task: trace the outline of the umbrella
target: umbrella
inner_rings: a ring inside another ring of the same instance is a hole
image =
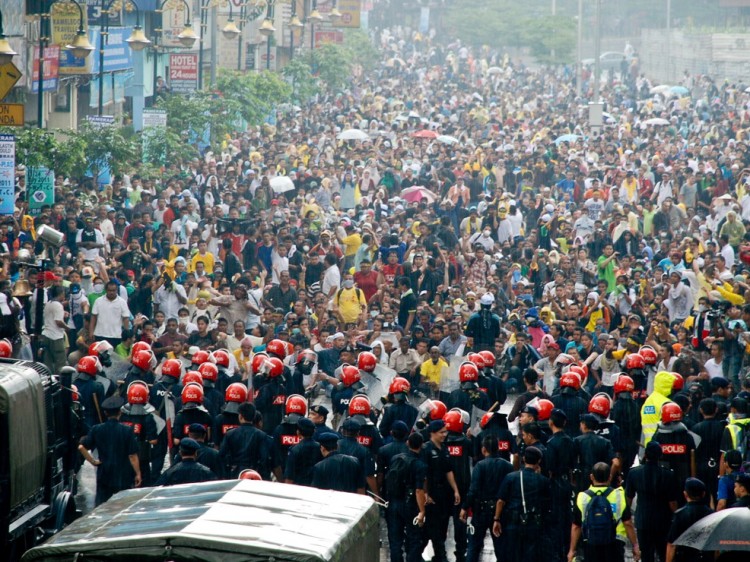
[[[404,60],[400,58],[396,57],[394,57],[385,62],[385,66],[391,68],[395,66],[395,65],[406,66],[406,64]]]
[[[572,134],[565,134],[554,140],[555,144],[559,144],[563,142],[575,142],[580,138],[578,135]]]
[[[441,143],[446,144],[455,144],[460,142],[459,139],[449,135],[441,135],[436,137],[436,140]]]
[[[499,67],[495,66],[487,68],[487,74],[489,75],[498,74],[502,74],[503,70]]]
[[[684,546],[703,551],[745,551],[750,550],[750,509],[743,507],[726,509],[709,515],[696,522],[681,535],[674,544],[678,546]]]
[[[616,121],[615,117],[610,114],[606,112],[602,112],[602,116],[605,118],[605,122],[609,124],[613,124],[617,122]]]
[[[680,96],[684,96],[688,94],[689,94],[689,90],[686,87],[682,86],[673,86],[670,90],[672,93]]]
[[[415,138],[430,139],[436,139],[439,135],[434,131],[426,129],[423,129],[416,132],[411,135]]]
[[[667,120],[662,118],[652,118],[642,122],[642,125],[649,126],[663,126],[668,125],[671,123]]]
[[[337,137],[338,140],[354,140],[359,141],[368,140],[369,138],[368,134],[361,130],[357,129],[347,129],[338,134]]]
[[[294,190],[295,186],[292,180],[287,176],[276,176],[270,180],[270,185],[272,189],[275,193],[283,193]]]
[[[668,85],[659,85],[652,88],[648,91],[652,94],[664,94],[668,93],[671,89],[672,87]]]
[[[410,111],[408,115],[408,118],[413,119],[420,119],[420,115],[415,111]]]
[[[420,201],[423,199],[427,199],[428,203],[434,203],[438,197],[435,194],[426,188],[421,186],[412,186],[401,191],[401,198],[411,203]]]

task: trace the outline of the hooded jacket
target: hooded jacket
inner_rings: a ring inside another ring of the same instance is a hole
[[[669,372],[661,371],[656,374],[654,382],[654,391],[648,396],[641,409],[641,414],[642,436],[641,443],[644,448],[656,433],[660,420],[661,408],[665,402],[669,402],[669,395],[671,395],[674,378]]]

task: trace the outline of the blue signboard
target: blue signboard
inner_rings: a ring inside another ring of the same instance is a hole
[[[114,28],[110,27],[108,38],[104,45],[104,53],[103,68],[104,72],[112,72],[128,70],[133,68],[133,60],[132,51],[125,40],[130,37],[132,33],[132,27]],[[99,55],[101,34],[98,27],[95,31],[95,43],[96,48],[94,52],[91,56],[93,58],[92,73],[99,74]]]
[[[0,134],[0,215],[9,215],[13,214],[15,205],[15,137],[11,134]]]

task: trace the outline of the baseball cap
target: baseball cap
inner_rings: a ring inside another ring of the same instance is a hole
[[[201,447],[199,443],[193,439],[189,438],[183,438],[180,442],[180,450],[190,454],[197,452]]]
[[[325,406],[321,405],[315,405],[310,408],[310,411],[315,413],[325,418],[329,415],[329,411]]]
[[[429,425],[429,429],[430,433],[435,433],[441,431],[445,426],[445,422],[442,420],[432,420]]]

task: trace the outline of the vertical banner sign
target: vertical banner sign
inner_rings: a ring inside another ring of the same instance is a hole
[[[13,215],[15,204],[15,137],[11,134],[0,134],[0,215]]]
[[[45,48],[44,55],[44,64],[43,91],[47,92],[52,91],[57,91],[58,85],[58,75],[60,52],[60,45],[49,45]],[[31,93],[38,93],[39,79],[39,47],[35,45],[33,56],[33,64],[31,88]]]
[[[195,91],[198,85],[198,54],[170,54],[169,71],[169,85],[173,93],[189,93]]]
[[[339,21],[334,24],[336,27],[359,28],[361,23],[360,19],[361,15],[361,0],[338,0],[337,6],[342,15]]]
[[[29,195],[29,208],[31,216],[39,216],[42,206],[54,204],[54,172],[45,167],[29,167],[27,170],[26,182],[27,186],[26,188]]]
[[[166,145],[164,132],[167,127],[167,114],[166,110],[156,109],[143,109],[142,131],[143,161],[162,165],[166,165]]]
[[[99,57],[91,56],[81,59],[76,57],[64,47],[72,42],[79,28],[80,22],[79,12],[73,3],[57,3],[52,5],[51,14],[52,43],[61,47],[59,54],[59,75],[91,74],[92,59],[96,59]],[[95,39],[88,30],[88,21],[84,17],[84,30],[93,44]]]

